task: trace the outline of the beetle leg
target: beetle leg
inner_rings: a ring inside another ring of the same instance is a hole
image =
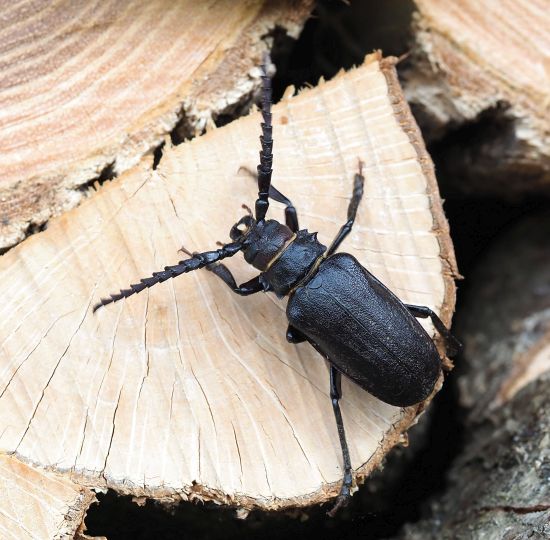
[[[240,285],[237,285],[234,277],[229,269],[223,263],[213,263],[206,266],[205,268],[215,274],[237,294],[244,296],[247,296],[262,291],[267,291],[268,289],[265,285],[260,282],[260,275]],[[182,246],[179,251],[182,251],[191,257],[196,255],[196,253],[192,253]]]
[[[355,176],[352,197],[348,206],[347,221],[340,229],[327,251],[326,256],[332,255],[338,248],[342,242],[351,231],[354,223],[359,205],[363,195],[364,178],[362,174],[362,169],[363,163],[359,160],[359,172]]]
[[[286,334],[286,338],[289,343],[297,344],[306,341],[306,336],[297,329],[291,325],[288,325]]]
[[[434,311],[425,306],[421,306],[406,304],[405,305],[414,316],[420,318],[430,318],[436,329],[446,341],[447,354],[451,357],[455,356],[461,349],[463,344],[454,337]]]
[[[298,232],[299,228],[297,212],[294,206],[291,201],[280,192],[273,186],[271,184],[269,191],[269,197],[272,199],[285,205],[285,222],[288,228],[294,233]]]
[[[328,511],[329,516],[334,517],[340,508],[346,506],[349,502],[351,495],[351,489],[353,480],[350,457],[340,408],[339,401],[342,395],[341,386],[341,373],[331,365],[330,368],[330,395],[337,426],[340,443],[342,452],[344,468],[344,474],[343,481],[339,496],[337,498],[335,505],[329,513]]]
[[[237,294],[242,296],[246,296],[267,290],[263,283],[260,282],[260,275],[240,285],[237,285],[234,277],[229,269],[221,263],[215,263],[207,266],[206,269],[210,271],[220,278],[231,289]]]
[[[269,192],[269,198],[270,198],[285,205],[285,223],[290,230],[296,233],[299,229],[298,218],[296,209],[290,200],[272,185],[270,183]],[[253,171],[243,165],[239,170],[243,170],[244,171],[256,181],[257,175]]]

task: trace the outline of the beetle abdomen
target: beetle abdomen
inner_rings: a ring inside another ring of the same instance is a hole
[[[432,339],[398,298],[349,254],[339,253],[322,262],[317,273],[305,284],[297,289],[289,300],[287,314],[290,324],[303,333],[314,346],[342,372],[367,391],[387,403],[398,406],[407,406],[420,402],[430,394],[438,378],[440,370],[440,358]]]

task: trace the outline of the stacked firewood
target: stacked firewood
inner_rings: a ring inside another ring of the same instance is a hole
[[[169,507],[184,500],[235,507],[242,518],[252,510],[304,512],[337,496],[343,477],[342,457],[331,405],[326,362],[310,345],[286,342],[285,301],[269,295],[239,298],[207,271],[179,277],[93,313],[98,300],[186,257],[180,250],[205,251],[229,241],[229,230],[255,201],[261,115],[256,109],[265,51],[284,66],[284,41],[298,36],[315,6],[311,0],[310,1],[104,2],[94,7],[72,2],[6,5],[0,30],[0,162],[0,297],[0,536],[8,538],[84,538],[85,516],[97,493],[108,490]],[[445,3],[434,0],[415,0],[409,55],[401,59],[362,49],[359,65],[302,89],[289,86],[273,106],[273,183],[297,207],[301,227],[317,232],[327,246],[345,221],[355,173],[361,168],[366,182],[354,229],[342,245],[405,303],[430,306],[449,327],[455,310],[455,280],[461,279],[451,237],[465,237],[460,228],[449,230],[435,173],[455,200],[490,198],[521,206],[526,197],[550,197],[549,14],[542,0]],[[425,502],[423,519],[400,530],[400,538],[509,538],[550,535],[550,443],[550,216],[543,213],[520,220],[467,265],[454,330],[465,346],[455,374],[464,428],[463,447],[446,475],[445,491]],[[413,407],[395,407],[382,402],[344,378],[342,408],[356,488],[366,481],[371,497],[391,512],[391,496],[382,502],[384,481],[396,484],[417,446],[400,451],[410,457],[392,458],[422,414],[425,434],[435,394],[447,384],[444,373],[454,367],[429,319],[421,323],[436,343],[444,366],[431,396]],[[255,275],[241,256],[228,262],[241,283]],[[368,8],[355,3],[355,20],[369,24]],[[274,202],[269,212],[283,222],[283,204]],[[327,16],[321,1],[313,17]],[[433,151],[437,172],[426,147]]]

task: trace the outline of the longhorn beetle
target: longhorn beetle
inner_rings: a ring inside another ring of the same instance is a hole
[[[205,268],[217,276],[234,292],[242,296],[271,291],[279,297],[289,296],[286,312],[289,323],[285,337],[291,343],[309,342],[329,363],[330,377],[330,393],[343,457],[344,473],[342,486],[335,505],[329,514],[333,515],[350,500],[353,479],[350,459],[340,407],[342,373],[378,399],[392,405],[406,407],[422,401],[430,395],[439,376],[441,365],[439,354],[431,338],[415,318],[430,318],[446,342],[449,355],[457,352],[460,345],[436,314],[428,307],[404,304],[384,285],[361,265],[351,254],[335,252],[352,229],[363,193],[364,180],[361,161],[354,177],[353,191],[345,222],[328,248],[317,241],[317,234],[299,229],[297,212],[290,200],[271,185],[272,167],[272,147],[271,82],[267,72],[268,56],[264,61],[262,79],[262,110],[260,163],[257,168],[258,196],[253,217],[251,210],[230,229],[231,242],[214,251],[194,253],[174,266],[168,266],[124,290],[100,301],[93,309],[121,300],[152,286],[185,273]],[[218,261],[242,252],[246,261],[260,271],[259,275],[239,286],[228,267]],[[266,217],[270,198],[285,205],[285,225]]]

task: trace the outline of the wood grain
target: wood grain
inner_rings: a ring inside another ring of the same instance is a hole
[[[91,307],[98,299],[180,259],[179,246],[192,250],[212,249],[217,241],[227,241],[229,228],[242,216],[241,203],[253,204],[257,187],[243,168],[256,168],[260,116],[256,113],[176,147],[167,148],[156,171],[147,162],[100,188],[90,199],[0,258],[0,426],[0,448],[90,486],[108,486],[118,491],[158,498],[212,499],[245,507],[278,508],[324,501],[338,492],[342,473],[341,455],[328,392],[328,372],[322,359],[308,344],[292,345],[285,341],[285,303],[268,294],[242,298],[232,294],[215,276],[203,271],[181,277],[92,314]],[[364,162],[365,194],[354,229],[344,246],[406,302],[431,306],[449,324],[454,305],[456,266],[431,163],[398,84],[392,61],[371,55],[362,66],[291,98],[291,91],[274,109],[274,185],[294,201],[303,227],[317,232],[326,245],[344,221],[359,158]],[[344,380],[343,414],[357,480],[367,477],[427,403],[406,409],[386,405]],[[253,275],[243,259],[236,256],[227,263],[242,281]],[[282,218],[282,206],[274,203],[272,215]]]
[[[96,497],[90,490],[73,483],[69,480],[52,474],[38,471],[10,456],[0,455],[0,535],[3,540],[65,539],[73,538],[76,532],[82,525],[86,510]]]
[[[423,123],[432,138],[439,138],[463,125],[477,125],[477,135],[468,137],[466,132],[454,148],[451,138],[443,165],[448,167],[448,175],[456,178],[456,187],[462,191],[495,194],[512,197],[522,193],[543,192],[550,193],[550,47],[550,11],[545,0],[490,0],[482,3],[472,0],[450,3],[433,0],[415,0],[418,12],[415,22],[415,46],[413,54],[413,67],[406,76],[406,95],[408,100],[425,119]]]
[[[30,228],[40,226],[50,217],[77,205],[83,194],[79,187],[98,176],[108,166],[116,174],[131,168],[145,155],[152,153],[179,121],[186,124],[187,137],[199,133],[218,115],[246,99],[259,84],[258,73],[252,68],[260,64],[262,52],[267,49],[266,35],[277,26],[296,36],[311,8],[312,1],[297,2],[293,0],[234,2],[230,0],[179,1],[155,0],[86,2],[65,0],[58,2],[24,0],[16,3],[3,3],[0,30],[0,244],[0,249],[10,246],[24,238]]]

